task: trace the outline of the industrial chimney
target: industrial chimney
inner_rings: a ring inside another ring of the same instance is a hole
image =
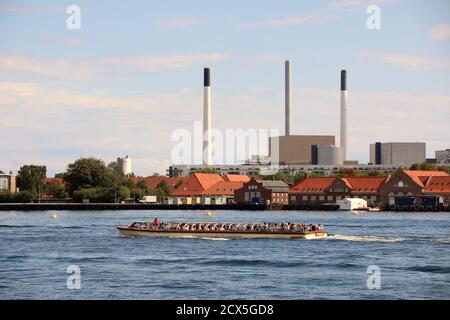
[[[347,91],[347,74],[346,70],[341,70],[341,86],[340,109],[340,146],[343,151],[343,161],[347,160],[348,151],[347,148]]]
[[[204,68],[204,98],[203,121],[203,165],[212,165],[211,140],[211,97],[210,74],[210,68]]]
[[[290,72],[290,61],[286,59],[285,64],[285,136],[289,136],[290,134],[290,104],[291,100],[290,93],[290,83],[291,79]]]

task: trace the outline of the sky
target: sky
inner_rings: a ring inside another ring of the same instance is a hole
[[[133,172],[145,176],[157,172],[164,174],[171,161],[171,153],[176,143],[170,138],[177,129],[193,130],[195,121],[202,121],[203,99],[203,67],[212,67],[212,125],[218,129],[277,129],[284,133],[284,61],[290,58],[292,71],[291,134],[327,134],[339,136],[339,91],[340,69],[347,69],[349,97],[348,133],[349,157],[363,163],[369,161],[369,143],[402,141],[427,142],[427,157],[434,158],[434,151],[450,147],[450,3],[446,0],[368,0],[276,1],[259,0],[225,1],[99,1],[40,1],[0,0],[0,170],[16,172],[24,164],[47,165],[48,177],[64,171],[69,163],[81,157],[97,157],[107,163],[127,154],[133,159]],[[372,13],[365,12],[370,4],[380,8],[380,29],[369,29],[366,22]],[[80,7],[80,29],[69,29],[66,22],[73,14],[65,12],[71,4]]]

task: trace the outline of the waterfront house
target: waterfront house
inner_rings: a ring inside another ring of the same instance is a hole
[[[280,180],[259,180],[251,179],[251,180],[243,184],[242,188],[236,189],[234,193],[234,199],[237,204],[270,204],[268,205],[276,204],[283,205],[288,204],[288,196],[289,186],[284,182]]]
[[[335,204],[346,198],[361,198],[367,201],[371,205],[379,204],[380,200],[380,187],[389,177],[313,177],[304,179],[289,190],[289,205],[314,205]]]
[[[244,183],[249,180],[250,177],[238,175],[227,175],[221,176],[217,174],[199,173],[195,173],[190,176],[183,178],[182,182],[178,185],[177,189],[172,192],[171,196],[177,199],[174,203],[189,204],[225,204],[234,202],[234,189],[241,188]]]
[[[435,206],[439,203],[446,205],[450,205],[450,177],[446,172],[440,171],[427,171],[401,170],[391,175],[389,179],[381,186],[380,191],[381,202],[386,205],[408,206],[415,205]]]
[[[0,171],[0,192],[3,191],[14,193],[17,191],[16,182],[16,176],[11,174],[6,174]]]

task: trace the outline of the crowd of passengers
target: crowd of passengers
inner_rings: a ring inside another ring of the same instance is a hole
[[[266,231],[273,232],[298,232],[323,231],[323,224],[316,225],[314,224],[294,223],[287,222],[279,223],[256,223],[252,224],[238,223],[185,223],[163,222],[159,223],[151,222],[136,222],[131,225],[132,228],[166,231],[245,231],[262,232]]]

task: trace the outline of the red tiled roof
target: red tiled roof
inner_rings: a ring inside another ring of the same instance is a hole
[[[185,178],[179,177],[173,177],[157,176],[155,177],[148,177],[144,178],[140,177],[132,178],[127,178],[131,181],[135,184],[135,185],[141,181],[145,181],[147,184],[149,190],[154,190],[156,189],[158,184],[163,180],[165,180],[167,184],[168,184],[173,187],[176,185]]]
[[[301,181],[296,185],[290,189],[290,192],[315,193],[320,193],[324,192],[324,190],[331,186],[331,184],[337,179],[334,177],[313,177],[311,178],[307,178]]]
[[[224,180],[222,178],[220,175],[216,174],[194,173],[194,174],[184,179],[177,189],[171,193],[174,196],[188,196],[201,195],[205,194],[206,190],[215,184]]]
[[[229,174],[225,175],[224,174],[223,178],[225,181],[236,182],[246,182],[250,181],[250,177],[245,175]]]
[[[218,174],[195,173],[194,173],[193,175],[199,182],[205,191],[207,189],[216,183],[220,181],[224,181],[224,179]]]
[[[244,183],[243,181],[221,181],[208,188],[205,193],[209,195],[224,195],[233,196],[236,189],[239,189],[243,187]]]
[[[428,182],[426,186],[423,191],[425,193],[450,193],[450,176],[432,176],[430,180]]]
[[[338,178],[343,181],[349,189],[352,189],[352,187],[348,179],[350,178],[342,177]]]
[[[417,184],[422,187],[426,187],[425,186],[429,177],[442,176],[449,176],[446,172],[442,171],[429,171],[409,170],[403,170],[403,172],[407,175]]]
[[[352,191],[352,193],[375,193],[379,192],[379,190],[382,184],[386,181],[388,177],[347,177],[349,178],[345,178],[348,182]]]
[[[387,177],[321,177],[316,178],[308,178],[303,180],[291,189],[290,192],[313,193],[322,193],[328,188],[329,188],[336,179],[339,179],[344,182],[349,189],[354,193],[375,193],[379,192],[380,187],[387,179]]]

